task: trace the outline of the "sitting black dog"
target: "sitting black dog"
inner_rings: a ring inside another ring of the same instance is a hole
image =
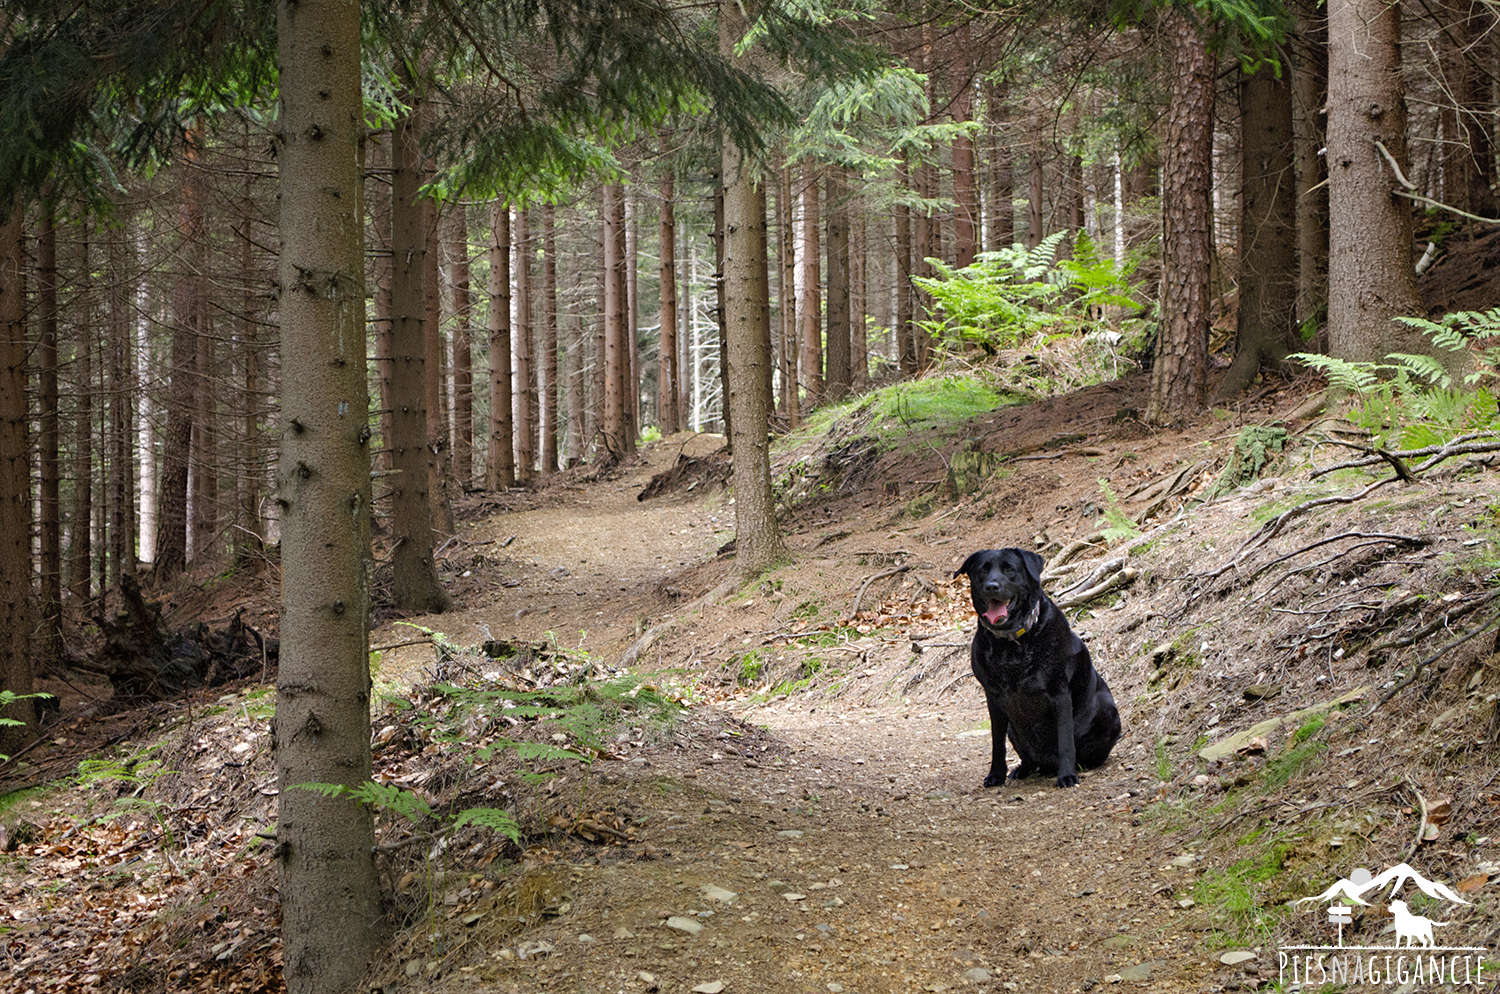
[[[984,690],[992,727],[992,762],[984,787],[1002,785],[1007,778],[1006,734],[1022,760],[1009,778],[1021,779],[1036,771],[1056,774],[1057,787],[1077,786],[1077,768],[1102,765],[1122,733],[1117,706],[1103,678],[1095,670],[1088,650],[1041,588],[1042,557],[1030,551],[1009,548],[974,552],[954,574],[969,576],[973,604],[979,618],[971,649],[971,669]]]

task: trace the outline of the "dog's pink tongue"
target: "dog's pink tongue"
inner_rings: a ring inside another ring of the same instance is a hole
[[[989,601],[989,609],[983,613],[984,619],[993,625],[1000,623],[1008,617],[1008,602],[996,600]]]

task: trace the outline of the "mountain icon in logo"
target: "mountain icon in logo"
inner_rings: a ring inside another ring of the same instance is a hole
[[[1394,897],[1404,884],[1411,882],[1423,893],[1430,897],[1466,905],[1470,903],[1444,884],[1428,880],[1406,863],[1402,862],[1385,870],[1378,875],[1372,875],[1368,869],[1358,868],[1352,872],[1348,878],[1342,878],[1318,895],[1301,899],[1295,903],[1300,904],[1343,899],[1367,906],[1369,902],[1364,899],[1364,895],[1383,891],[1386,885],[1390,885],[1389,897]]]

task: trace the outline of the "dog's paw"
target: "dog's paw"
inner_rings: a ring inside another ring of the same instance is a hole
[[[1056,784],[1059,788],[1067,788],[1076,787],[1079,783],[1078,777],[1074,774],[1062,774],[1057,777]]]
[[[997,774],[992,772],[988,775],[983,783],[983,787],[988,788],[998,786],[1002,786],[1006,781],[1005,773],[1003,771]]]
[[[1023,761],[1015,770],[1010,773],[1009,779],[1014,781],[1024,779],[1034,772],[1036,767],[1024,762]]]

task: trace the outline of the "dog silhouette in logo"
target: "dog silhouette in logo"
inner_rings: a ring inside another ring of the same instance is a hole
[[[1426,917],[1410,913],[1405,901],[1396,900],[1389,903],[1389,910],[1394,917],[1398,946],[1402,945],[1402,939],[1406,940],[1405,945],[1410,948],[1413,940],[1417,940],[1423,948],[1432,948],[1435,944],[1432,930],[1434,926],[1442,927],[1451,924],[1447,922],[1436,922]]]

